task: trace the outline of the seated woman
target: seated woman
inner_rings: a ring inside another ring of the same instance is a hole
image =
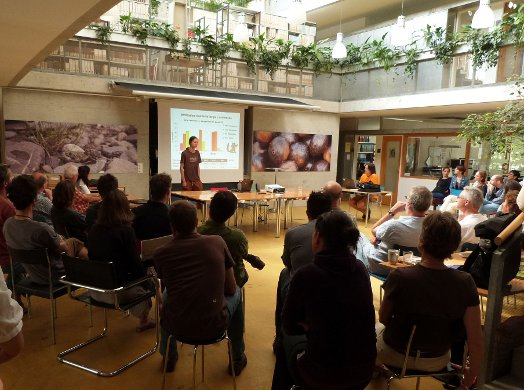
[[[65,237],[69,237],[76,238],[84,243],[86,240],[86,229],[85,216],[72,209],[72,205],[74,196],[74,185],[69,179],[58,183],[54,191],[54,196],[52,201],[53,205],[51,212],[51,218],[55,231]]]
[[[459,245],[461,234],[460,225],[451,214],[436,211],[425,217],[419,243],[422,259],[421,264],[392,271],[383,286],[385,293],[379,312],[380,323],[377,323],[377,363],[399,367],[403,367],[405,351],[413,325],[417,325],[409,357],[407,363],[407,368],[430,372],[438,371],[444,368],[450,360],[450,347],[461,335],[464,340],[464,328],[468,346],[470,367],[465,373],[464,384],[469,387],[474,383],[479,372],[483,351],[482,333],[478,293],[474,282],[470,274],[446,267],[444,262]],[[420,356],[416,357],[419,350]]]
[[[465,187],[469,185],[469,180],[470,179],[465,176],[466,170],[464,166],[459,165],[455,168],[454,175],[453,175],[451,180],[450,189],[455,190],[463,190],[464,188]]]
[[[88,187],[89,185],[89,180],[88,175],[89,177],[90,170],[89,166],[83,165],[78,168],[78,178],[76,184],[76,185],[80,192],[84,194],[91,194],[91,192]]]
[[[521,213],[521,210],[517,204],[517,198],[520,190],[510,190],[505,193],[504,200],[499,209],[496,215],[503,215],[512,213],[517,215]]]
[[[296,360],[296,349],[291,359],[287,359],[291,373],[296,373],[295,380],[307,389],[340,389],[351,390],[364,389],[370,380],[374,369],[376,356],[374,323],[375,319],[372,294],[369,277],[364,264],[356,259],[352,251],[359,239],[359,232],[347,214],[337,209],[318,216],[312,240],[314,262],[299,269],[292,279],[283,312],[283,327],[286,334],[283,343],[288,355],[291,350],[289,341],[298,338],[288,335],[301,335],[303,341],[307,339],[304,353]]]
[[[438,180],[436,185],[432,192],[433,198],[442,199],[449,195],[451,181],[451,177],[449,177],[450,171],[450,167],[442,167],[442,177]]]
[[[475,173],[473,182],[469,186],[475,187],[481,190],[483,194],[483,196],[485,196],[487,191],[487,186],[486,182],[487,178],[487,172],[484,170],[480,170]]]
[[[371,182],[375,184],[379,184],[379,180],[376,170],[375,165],[371,163],[365,164],[365,168],[364,172],[359,180],[359,183]],[[365,219],[366,215],[365,215],[367,207],[367,195],[357,195],[352,197],[349,201],[349,206],[354,208],[362,212],[363,214],[362,218]],[[371,209],[368,212],[368,219],[370,216]]]
[[[134,231],[131,225],[133,214],[130,209],[128,200],[124,193],[118,190],[114,190],[107,194],[101,204],[96,221],[88,235],[88,247],[90,260],[112,262],[116,263],[121,283],[125,284],[144,276],[145,271],[136,248],[136,239]],[[136,329],[139,332],[155,327],[155,323],[149,320],[148,316],[152,305],[150,299],[132,307],[129,312],[139,319],[139,323]],[[120,293],[119,298],[122,302],[130,301],[145,293],[146,289],[151,289],[155,287],[138,285]],[[93,299],[108,303],[113,303],[112,295],[103,293],[91,292]]]

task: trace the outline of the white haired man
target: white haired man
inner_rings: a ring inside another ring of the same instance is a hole
[[[479,209],[482,207],[483,201],[483,195],[480,189],[473,187],[465,187],[457,199],[457,208],[459,211],[459,223],[461,227],[461,240],[459,248],[461,248],[466,243],[476,244],[479,243],[479,238],[475,236],[474,228],[479,223],[486,220],[487,216],[479,213]]]
[[[85,216],[86,211],[89,206],[90,202],[95,202],[100,200],[99,196],[95,194],[89,195],[84,194],[79,190],[77,186],[78,176],[78,167],[72,164],[68,164],[64,169],[64,179],[69,180],[74,184],[75,188],[75,192],[74,194],[72,208]]]

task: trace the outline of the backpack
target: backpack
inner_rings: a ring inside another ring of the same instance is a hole
[[[381,188],[379,184],[375,184],[371,182],[365,182],[363,183],[358,183],[357,186],[358,190],[364,192],[380,192],[381,190]]]

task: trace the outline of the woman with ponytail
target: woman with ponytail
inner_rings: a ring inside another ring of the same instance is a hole
[[[364,264],[356,259],[353,252],[359,238],[359,231],[345,212],[333,210],[318,217],[312,239],[314,262],[298,270],[292,280],[283,313],[284,345],[288,354],[288,366],[294,381],[309,389],[320,389],[327,390],[342,389],[351,390],[364,389],[370,381],[375,364],[376,353],[375,344],[375,317],[372,294],[369,277]],[[295,335],[302,335],[302,345],[305,345],[305,352],[297,351],[297,342],[300,337]]]

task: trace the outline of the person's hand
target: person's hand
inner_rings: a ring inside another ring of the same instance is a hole
[[[376,237],[374,235],[370,241],[372,245],[378,245],[380,242],[380,240]]]
[[[399,201],[395,205],[394,204],[390,210],[391,213],[396,214],[399,212],[405,211],[406,207],[406,202]]]
[[[464,379],[462,384],[460,388],[463,389],[468,389],[476,383],[477,377],[473,375],[472,374],[469,368],[465,368],[464,373]]]
[[[186,181],[184,180],[182,180],[182,186],[185,187],[186,187]]]
[[[50,189],[46,188],[43,191],[45,197],[46,197],[51,200],[52,200],[52,191]]]

